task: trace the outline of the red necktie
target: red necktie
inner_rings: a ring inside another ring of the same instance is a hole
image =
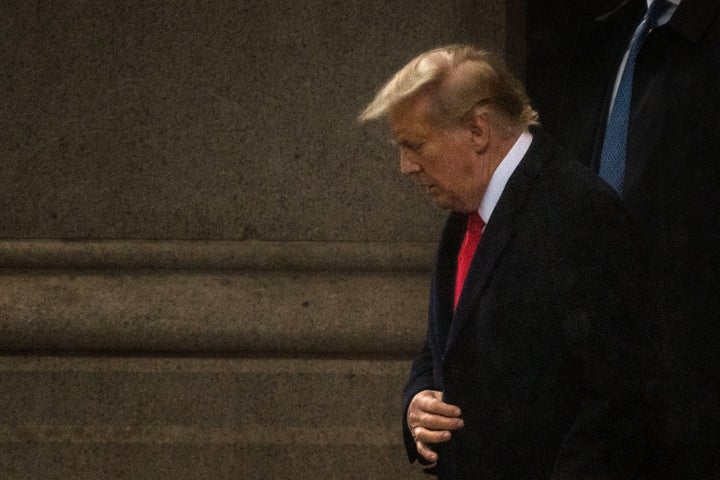
[[[454,300],[454,308],[456,308],[459,300],[466,277],[476,249],[479,243],[485,223],[476,211],[468,215],[465,236],[458,255]]]

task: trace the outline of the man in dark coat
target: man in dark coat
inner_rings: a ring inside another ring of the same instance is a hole
[[[432,464],[440,479],[583,479],[635,479],[651,417],[642,385],[652,373],[653,353],[631,225],[620,201],[604,183],[584,167],[564,156],[542,133],[523,89],[490,54],[465,46],[452,46],[425,52],[405,66],[383,87],[361,116],[361,121],[388,117],[400,154],[400,171],[420,183],[439,207],[452,210],[441,238],[431,292],[427,336],[422,350],[413,364],[403,398],[403,430],[410,459]]]
[[[671,0],[658,20],[658,26],[651,30],[639,48],[634,64],[627,128],[625,171],[620,190],[624,203],[639,226],[641,243],[651,262],[656,321],[661,327],[666,375],[663,382],[664,413],[662,442],[666,451],[660,461],[676,457],[661,471],[662,478],[720,478],[720,3],[716,0]],[[650,5],[659,4],[660,0],[624,0],[615,10],[585,23],[571,43],[575,45],[566,80],[552,96],[560,107],[551,117],[558,119],[550,128],[572,157],[599,171],[608,120],[633,35]]]

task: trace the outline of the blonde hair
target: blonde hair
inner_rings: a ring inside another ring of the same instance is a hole
[[[379,91],[373,100],[359,116],[359,121],[364,122],[386,117],[398,105],[422,92],[430,94],[433,99],[432,120],[438,124],[449,125],[460,121],[476,108],[494,113],[501,124],[510,130],[519,130],[538,123],[538,115],[532,107],[523,87],[496,57],[489,52],[465,45],[450,45],[424,52],[412,60],[394,75]]]

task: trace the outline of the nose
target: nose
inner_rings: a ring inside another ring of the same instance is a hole
[[[400,173],[406,176],[411,175],[420,171],[420,167],[417,162],[413,158],[415,154],[406,148],[401,148],[400,153]]]

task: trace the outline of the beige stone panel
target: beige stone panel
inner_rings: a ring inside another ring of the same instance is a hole
[[[0,3],[0,63],[4,75],[0,95],[0,150],[4,154],[0,167],[0,238],[227,239],[346,241],[432,241],[443,215],[430,208],[425,196],[398,175],[394,152],[355,121],[359,112],[389,75],[419,52],[442,44],[464,41],[504,50],[506,21],[504,1],[356,0],[173,1],[131,0],[101,2],[21,0]]]
[[[40,478],[184,479],[227,478],[258,479],[374,478],[380,480],[422,478],[417,469],[408,465],[403,450],[399,424],[399,395],[409,367],[409,360],[260,358],[96,357],[0,356],[0,381],[4,387],[0,393],[0,476],[11,479]]]
[[[80,270],[76,271],[7,271],[0,276],[0,348],[12,350],[167,351],[197,352],[378,353],[416,352],[425,327],[428,282],[427,273],[341,272],[286,272],[264,271],[213,273],[208,272]]]
[[[251,241],[187,241],[93,240],[73,241],[51,240],[0,240],[0,268],[67,269],[89,269],[114,268],[128,270],[146,269],[223,271],[231,270],[348,271],[429,272],[435,253],[435,242],[308,242],[304,241],[286,242]]]

